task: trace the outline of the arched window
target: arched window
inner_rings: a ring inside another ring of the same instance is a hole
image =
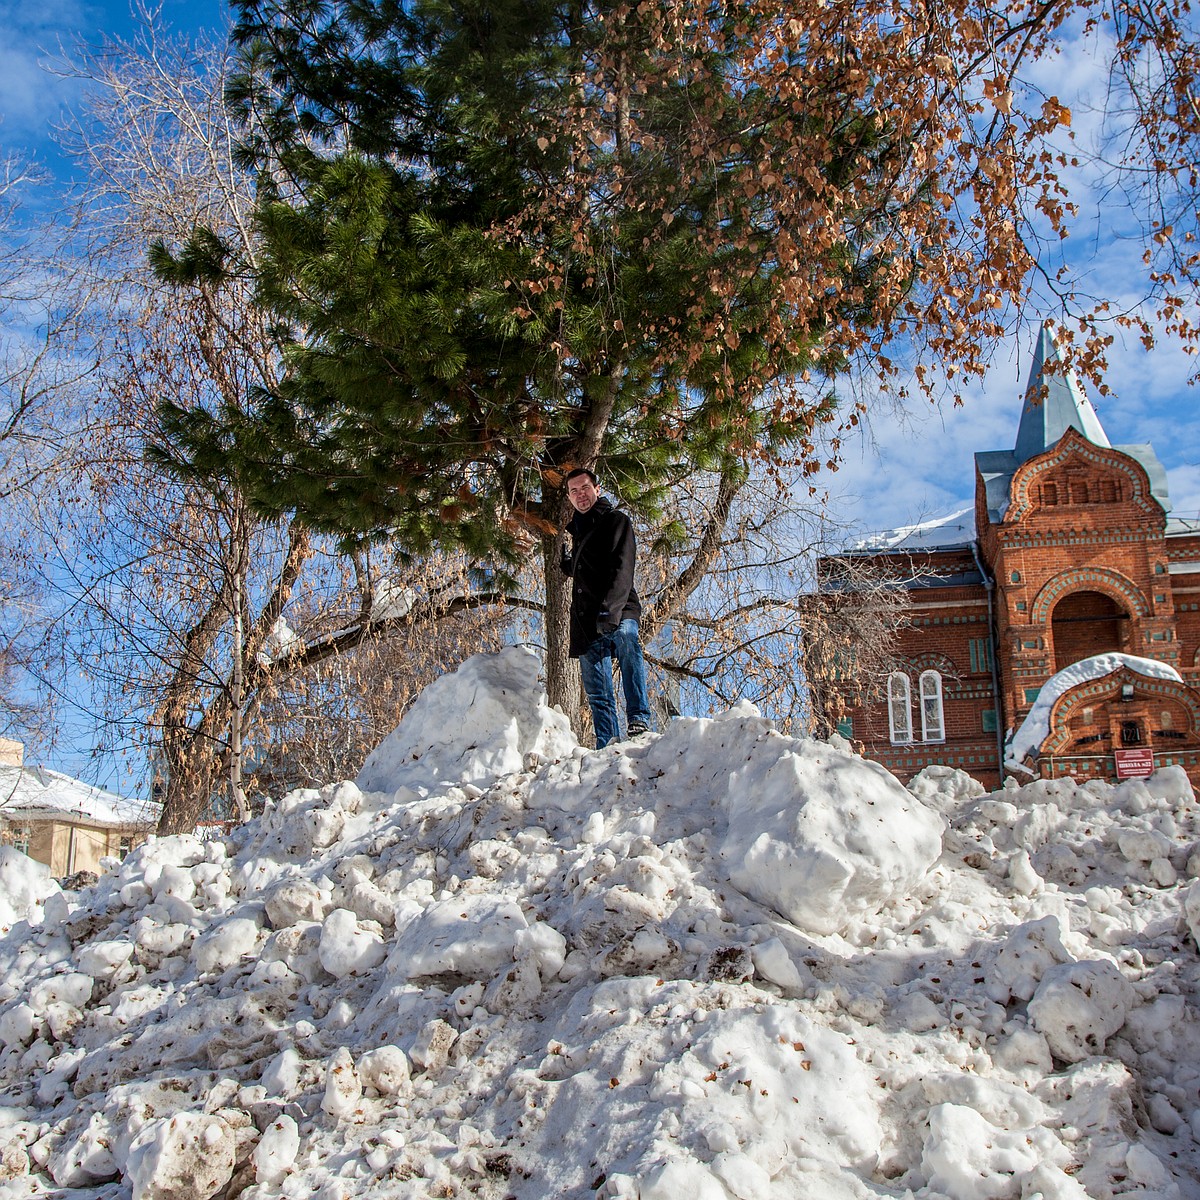
[[[910,684],[908,677],[900,672],[894,672],[888,678],[888,711],[891,743],[896,744],[907,744],[913,742],[912,732]]]
[[[921,708],[922,740],[926,742],[941,742],[945,740],[943,708],[943,696],[941,675],[936,671],[930,670],[920,673],[919,685]]]

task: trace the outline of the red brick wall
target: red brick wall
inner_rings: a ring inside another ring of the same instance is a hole
[[[914,743],[904,746],[891,745],[886,695],[848,712],[853,739],[904,781],[930,763],[957,766],[994,788],[1000,781],[996,733],[985,727],[985,714],[996,712],[1004,730],[1018,727],[1043,683],[1069,663],[1113,648],[1174,665],[1188,682],[1200,686],[1200,534],[1166,539],[1166,515],[1152,494],[1142,465],[1118,451],[1093,445],[1071,429],[1054,449],[1023,464],[1013,476],[1010,502],[999,523],[989,523],[982,479],[977,480],[976,511],[980,553],[995,580],[994,616],[1001,701],[998,706],[991,673],[979,650],[989,637],[987,592],[983,586],[913,586],[911,618],[899,644],[900,665],[911,681]],[[922,743],[917,678],[924,669],[938,670],[943,677],[945,740],[939,744]],[[974,566],[968,547],[919,557],[880,555],[914,574],[939,573],[949,577]]]

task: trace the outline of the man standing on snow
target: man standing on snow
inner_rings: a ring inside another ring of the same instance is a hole
[[[572,537],[572,551],[563,550],[562,570],[573,579],[570,619],[569,655],[580,659],[582,682],[591,710],[598,749],[616,739],[619,733],[612,676],[612,660],[616,658],[620,671],[630,738],[649,731],[652,719],[646,688],[646,675],[637,622],[642,610],[634,584],[636,548],[632,521],[599,493],[597,476],[586,468],[576,468],[567,475],[567,494],[575,513],[566,528]]]

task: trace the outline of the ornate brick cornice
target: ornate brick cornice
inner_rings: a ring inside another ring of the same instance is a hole
[[[1054,449],[1030,459],[1015,470],[1010,487],[1010,504],[1002,522],[1003,527],[1019,523],[1033,510],[1032,487],[1040,476],[1072,459],[1078,459],[1092,466],[1107,466],[1127,476],[1131,484],[1130,501],[1151,519],[1165,523],[1166,514],[1152,495],[1149,478],[1144,468],[1132,457],[1110,447],[1096,446],[1075,429],[1069,426]]]
[[[1180,702],[1189,714],[1190,727],[1187,733],[1194,739],[1200,729],[1200,701],[1195,690],[1180,681],[1142,674],[1127,667],[1122,667],[1115,672],[1072,688],[1059,697],[1052,706],[1049,718],[1050,731],[1042,745],[1040,754],[1057,756],[1066,750],[1071,736],[1069,725],[1073,716],[1082,708],[1119,701],[1121,687],[1128,683],[1134,684],[1141,695],[1154,695]]]

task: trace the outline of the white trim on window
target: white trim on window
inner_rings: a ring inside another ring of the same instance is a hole
[[[922,741],[927,742],[945,742],[945,734],[942,679],[938,671],[928,670],[921,673],[919,681],[922,733]]]
[[[910,744],[913,740],[911,712],[911,686],[908,676],[901,672],[894,672],[889,676],[887,685],[889,730],[892,744]]]

